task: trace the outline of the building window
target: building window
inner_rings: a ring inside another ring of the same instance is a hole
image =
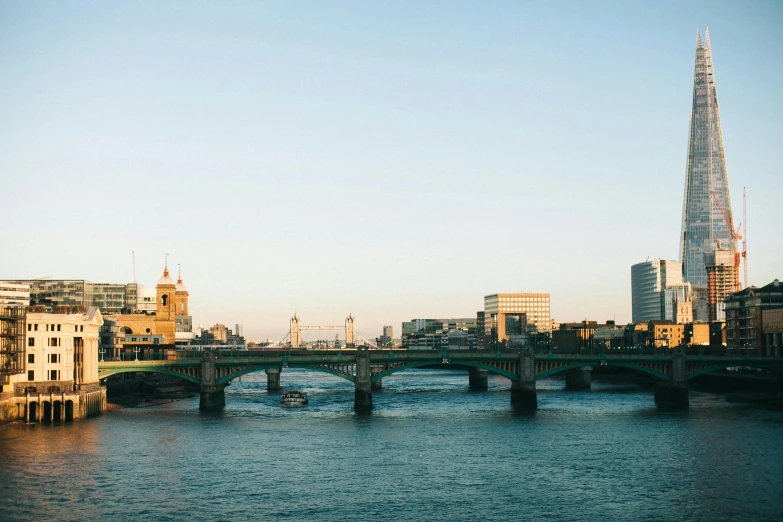
[[[32,324],[28,324],[27,326],[28,331],[32,331]]]
[[[51,363],[59,363],[60,361],[60,356],[59,354],[53,353],[54,354],[50,354],[49,361]]]
[[[28,382],[29,381],[33,381],[35,380],[34,375],[34,371],[32,370],[28,370],[27,375]]]
[[[49,380],[50,380],[54,381],[59,380],[59,370],[50,370],[49,373]]]
[[[78,332],[78,325],[74,325],[74,332]]]
[[[61,326],[59,323],[57,326],[57,331],[60,331],[61,330]]]
[[[28,354],[27,362],[31,364],[35,362],[35,359],[34,354]]]
[[[28,339],[28,344],[27,342],[28,347],[34,347],[35,345],[35,339],[31,337],[29,338]]]
[[[33,327],[34,325],[34,331],[38,331],[38,324],[34,324]]]

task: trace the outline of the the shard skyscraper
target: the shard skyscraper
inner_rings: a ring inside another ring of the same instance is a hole
[[[733,223],[719,112],[714,70],[708,29],[704,39],[697,33],[693,96],[683,209],[680,256],[683,267],[683,280],[692,284],[696,299],[706,296],[708,281],[704,255],[715,250],[719,246],[736,251],[732,233]],[[703,315],[696,308],[702,308],[694,303],[695,316]]]

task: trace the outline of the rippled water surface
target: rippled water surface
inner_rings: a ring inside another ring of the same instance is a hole
[[[362,417],[353,413],[353,384],[334,376],[287,369],[282,375],[283,388],[307,390],[311,405],[302,409],[281,409],[278,394],[267,394],[264,372],[246,376],[226,389],[226,410],[216,414],[200,414],[196,398],[155,407],[113,411],[95,419],[58,426],[16,424],[0,428],[0,520],[227,520],[240,519],[345,520],[783,520],[783,413],[746,405],[726,403],[720,396],[691,393],[691,409],[683,414],[657,410],[651,392],[631,385],[593,383],[592,392],[565,392],[560,380],[539,381],[539,409],[534,415],[516,414],[509,405],[509,381],[492,375],[488,392],[468,392],[466,372],[415,370],[384,379],[384,391],[374,393],[374,413]]]

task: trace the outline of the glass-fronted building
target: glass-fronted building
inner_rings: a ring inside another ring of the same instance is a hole
[[[709,35],[707,30],[704,41],[697,31],[697,38],[692,109],[691,113],[680,247],[680,258],[683,264],[684,281],[692,284],[698,297],[706,294],[708,279],[705,264],[705,254],[714,251],[719,243],[734,252],[735,244],[731,229],[733,222],[720,120],[715,78]]]

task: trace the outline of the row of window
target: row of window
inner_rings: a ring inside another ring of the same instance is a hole
[[[61,324],[46,324],[46,331],[61,331]],[[28,323],[28,331],[38,331],[38,323]],[[83,325],[74,325],[74,332],[83,332]]]
[[[60,363],[61,361],[61,356],[62,355],[53,353],[54,354],[50,354],[49,353],[48,362],[53,364]],[[27,360],[28,364],[32,364],[35,363],[35,354],[28,354],[28,356]]]
[[[60,370],[50,370],[46,373],[48,376],[48,380],[56,381],[60,379]],[[27,375],[27,380],[31,382],[35,382],[35,374],[34,370],[28,370]]]

